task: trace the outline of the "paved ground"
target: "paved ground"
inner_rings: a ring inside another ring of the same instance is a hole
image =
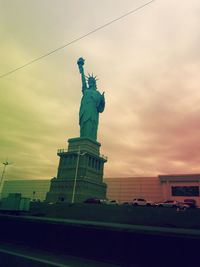
[[[120,266],[111,264],[82,258],[78,257],[74,257],[69,255],[65,255],[60,253],[55,253],[33,249],[29,247],[25,246],[9,244],[5,244],[0,243],[0,261],[3,267],[51,267],[55,266],[62,267],[116,267]]]
[[[186,266],[195,267],[200,265],[194,265],[199,259],[199,247],[200,231],[196,229],[190,229],[172,228],[112,223],[63,219],[15,216],[5,216],[0,216],[0,240],[5,243],[0,246],[0,267],[2,262],[7,263],[3,267],[61,266],[82,267],[88,266],[97,267],[110,267],[114,266],[133,267],[153,267]]]
[[[166,227],[153,226],[137,225],[124,224],[107,222],[90,221],[82,220],[60,219],[62,218],[48,218],[28,216],[23,216],[23,218],[25,218],[29,220],[38,221],[44,221],[54,223],[59,223],[69,225],[74,225],[86,227],[94,227],[98,229],[98,227],[102,229],[108,229],[118,231],[125,231],[150,234],[154,234],[172,236],[176,236],[191,237],[200,238],[200,230],[196,229],[186,229],[182,228]],[[20,218],[17,215],[16,218]]]

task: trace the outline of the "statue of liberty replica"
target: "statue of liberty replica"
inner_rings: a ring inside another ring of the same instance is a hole
[[[79,115],[80,135],[80,137],[87,137],[95,141],[96,141],[97,137],[97,133],[99,120],[99,113],[101,113],[104,111],[105,103],[104,94],[105,93],[101,94],[97,91],[96,79],[97,78],[92,76],[94,75],[89,75],[89,77],[87,77],[88,87],[87,85],[83,67],[84,63],[84,59],[83,58],[79,58],[77,62],[81,76],[82,80],[82,91],[83,95],[82,97]]]
[[[66,202],[70,203],[79,202],[83,202],[89,198],[99,198],[103,199],[106,198],[106,185],[103,181],[103,176],[104,164],[108,159],[104,156],[100,155],[100,148],[101,144],[97,141],[97,136],[99,120],[99,113],[103,113],[105,106],[105,101],[104,92],[101,94],[97,89],[97,81],[96,76],[91,75],[85,76],[84,71],[84,58],[79,58],[77,62],[80,74],[81,74],[82,88],[82,96],[79,113],[80,137],[72,138],[68,139],[68,149],[59,149],[57,154],[60,158],[57,175],[51,181],[50,190],[45,197],[48,202]]]

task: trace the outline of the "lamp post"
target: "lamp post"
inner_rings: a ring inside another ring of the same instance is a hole
[[[79,164],[80,156],[82,156],[86,154],[86,152],[82,153],[80,151],[80,146],[79,149],[77,153],[77,157],[76,168],[75,172],[74,183],[73,187],[72,196],[71,202],[73,205],[74,201],[76,188],[76,184],[78,172]]]
[[[36,197],[36,191],[33,191],[32,194],[32,201],[36,201],[35,195]]]
[[[0,184],[0,193],[2,190],[1,191],[1,186],[2,186],[5,173],[7,165],[11,164],[6,160],[7,161],[3,162],[3,166],[4,165],[1,177]]]

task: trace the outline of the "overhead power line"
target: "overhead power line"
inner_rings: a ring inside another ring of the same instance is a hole
[[[0,78],[2,78],[11,74],[36,62],[64,48],[72,44],[77,42],[86,37],[106,27],[136,12],[149,5],[156,0],[152,0],[142,5],[135,9],[130,11],[115,19],[103,25],[98,27],[91,31],[73,40],[68,43],[61,46],[55,49],[40,56],[24,64],[1,75],[0,74]]]

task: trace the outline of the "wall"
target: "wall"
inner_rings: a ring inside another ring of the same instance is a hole
[[[171,186],[200,186],[200,174],[184,174],[182,175],[162,175],[155,177],[129,177],[109,178],[105,178],[104,181],[107,185],[107,198],[110,200],[117,200],[121,202],[129,202],[138,197],[142,197],[148,200],[154,201],[156,202],[168,199],[172,199],[182,201],[187,198],[191,198],[197,201],[198,206],[200,206],[200,196],[172,196]],[[27,197],[40,199],[41,201],[45,199],[46,194],[49,190],[50,184],[50,180],[12,180],[8,181],[5,181],[2,192],[2,197],[7,197],[9,193],[22,193],[22,197]]]
[[[148,200],[155,201],[159,201],[163,199],[162,192],[162,186],[158,177],[123,177],[119,178],[108,178],[104,179],[104,181],[107,185],[107,198],[111,200],[117,200],[121,202],[129,202],[133,200],[135,198],[142,197]]]
[[[50,184],[50,180],[41,180],[37,179],[39,180],[6,180],[4,183],[2,191],[2,198],[7,197],[9,193],[21,193],[22,195],[22,197],[29,197],[32,199],[39,199],[42,201],[44,200],[46,196],[46,192],[49,191]]]

